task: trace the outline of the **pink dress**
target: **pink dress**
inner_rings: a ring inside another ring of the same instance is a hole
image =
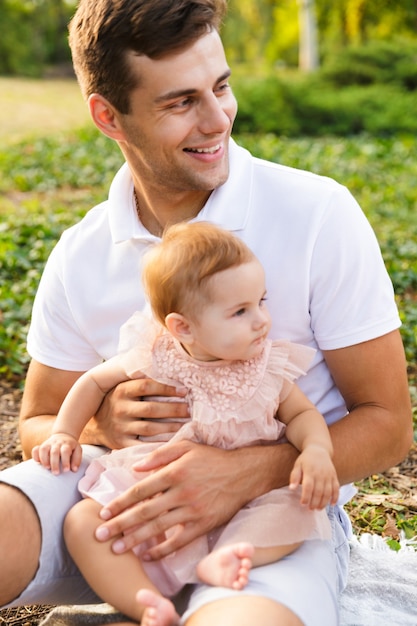
[[[136,378],[146,376],[162,382],[189,388],[188,398],[192,417],[171,437],[170,442],[184,439],[228,449],[284,439],[285,425],[274,418],[280,401],[286,398],[294,381],[304,373],[314,353],[313,349],[286,341],[268,341],[260,357],[245,361],[217,361],[203,362],[194,360],[170,334],[140,313],[135,313],[122,330],[129,344],[134,337],[135,343],[133,348],[120,355],[128,376]],[[163,594],[170,597],[175,594],[187,583],[196,582],[195,566],[213,548],[239,541],[249,541],[258,547],[289,544],[312,539],[330,539],[330,525],[325,511],[312,511],[300,505],[300,494],[285,487],[271,491],[253,500],[237,513],[228,524],[157,562],[143,562],[144,569]],[[147,475],[146,472],[132,471],[131,466],[154,449],[169,442],[152,441],[112,452],[93,461],[79,484],[81,494],[105,504]],[[134,550],[139,557],[149,546],[148,542]],[[207,480],[210,471],[207,467]]]

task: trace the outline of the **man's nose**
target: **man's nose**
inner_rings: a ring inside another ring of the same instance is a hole
[[[205,134],[219,134],[228,131],[232,121],[231,116],[227,106],[229,99],[225,97],[219,98],[214,94],[210,94],[201,105],[200,110],[199,129]]]

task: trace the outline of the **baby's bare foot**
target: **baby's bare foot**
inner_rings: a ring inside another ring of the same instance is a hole
[[[248,582],[249,572],[252,566],[252,558],[254,551],[253,545],[245,542],[224,546],[215,550],[202,559],[197,568],[197,574],[202,581],[208,584],[216,586],[221,586],[239,590],[244,588]]]
[[[175,610],[174,606],[170,600],[159,595],[153,591],[146,589],[141,589],[136,593],[136,598],[139,603],[146,606],[145,610],[142,616],[141,622],[141,626],[176,626],[179,622],[179,617]]]

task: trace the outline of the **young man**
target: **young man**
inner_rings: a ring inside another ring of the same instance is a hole
[[[412,440],[411,413],[403,349],[398,329],[400,322],[376,240],[362,212],[345,188],[328,179],[255,159],[229,139],[237,106],[228,82],[230,73],[218,32],[224,9],[223,0],[82,0],[69,31],[75,69],[95,125],[118,144],[127,161],[113,181],[107,201],[92,210],[81,223],[65,233],[47,263],[34,306],[28,348],[32,358],[23,398],[20,432],[25,455],[47,436],[62,400],[80,374],[117,351],[119,326],[145,302],[138,283],[141,255],[169,223],[196,218],[221,224],[246,241],[266,268],[269,309],[273,319],[271,337],[282,337],[317,348],[315,362],[300,386],[326,417],[333,441],[335,462],[345,501],[350,497],[349,483],[397,463],[406,455]],[[153,559],[167,554],[229,520],[245,502],[286,483],[297,452],[288,444],[225,451],[183,442],[155,454],[149,465],[157,470],[103,511],[96,539],[111,542],[114,551],[122,552],[154,536]],[[76,486],[83,472],[56,477],[29,460],[0,474],[0,548],[1,568],[0,603],[13,605],[34,603],[71,604],[98,601],[77,572],[63,546],[61,528],[66,512],[79,497]],[[202,586],[194,589],[184,621],[189,626],[228,626],[256,622],[285,626],[333,626],[338,623],[338,595],[346,580],[349,523],[341,507],[328,508],[334,532],[333,542],[310,542],[285,560],[254,570],[244,593]],[[84,433],[85,461],[109,448],[121,448],[148,436],[168,436],[188,416],[184,402],[154,402],[149,396],[174,396],[174,390],[147,379],[122,383],[110,393]],[[184,531],[166,539],[164,532],[179,523]]]

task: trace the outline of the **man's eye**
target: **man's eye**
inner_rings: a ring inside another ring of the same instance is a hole
[[[191,98],[188,98],[188,97],[178,101],[177,101],[171,105],[171,108],[185,108],[191,104]]]
[[[224,83],[224,84],[219,85],[217,89],[220,91],[224,91],[228,89],[229,89],[229,85],[228,83]]]

